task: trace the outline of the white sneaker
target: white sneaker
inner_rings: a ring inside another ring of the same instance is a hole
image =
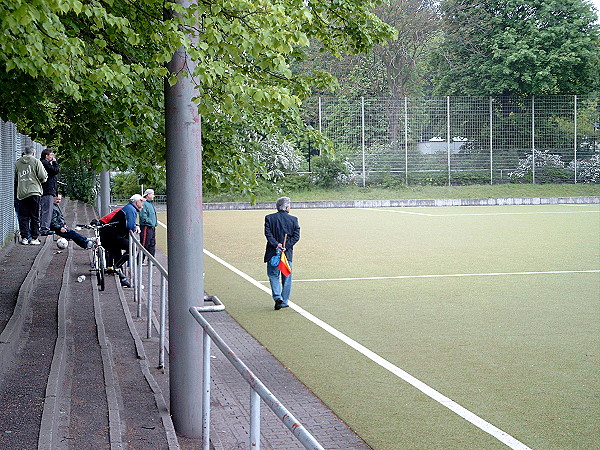
[[[86,245],[86,249],[90,249],[94,246],[95,242],[96,241],[88,240]]]
[[[32,245],[39,245],[42,243],[38,240],[40,239],[32,239],[29,244]]]
[[[29,240],[25,238],[22,238],[24,239],[20,239],[22,240],[20,241],[22,245],[27,245],[29,244]]]

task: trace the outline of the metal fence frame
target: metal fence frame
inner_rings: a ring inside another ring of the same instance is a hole
[[[513,172],[526,160],[531,159],[531,175],[526,181],[535,183],[542,182],[543,165],[540,156],[556,155],[563,161],[561,182],[580,183],[579,168],[581,162],[600,152],[600,97],[596,95],[578,96],[558,96],[514,97],[495,97],[365,98],[319,97],[306,103],[304,109],[306,122],[318,128],[333,144],[335,150],[354,165],[354,176],[364,187],[368,180],[376,180],[392,175],[408,184],[434,184],[433,176],[447,184],[459,184],[470,177],[484,183],[499,183],[508,181],[507,174]]]
[[[41,152],[44,147],[27,136],[19,133],[14,123],[3,121],[0,117],[0,191],[3,195],[0,195],[0,247],[15,236],[18,228],[14,206],[14,178],[15,162],[21,155],[24,149],[28,145],[33,145],[36,157],[41,157]]]

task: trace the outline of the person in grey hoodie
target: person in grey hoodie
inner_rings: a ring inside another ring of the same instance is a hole
[[[40,198],[43,192],[42,185],[47,179],[48,175],[41,161],[34,156],[34,150],[32,146],[27,146],[22,157],[17,160],[15,164],[15,185],[16,197],[19,201],[19,229],[21,237],[21,244],[25,245],[29,244],[36,245],[40,245],[39,236],[39,208]]]

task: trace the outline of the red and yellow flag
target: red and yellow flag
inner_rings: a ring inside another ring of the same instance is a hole
[[[278,268],[284,276],[288,277],[291,273],[291,269],[288,263],[287,258],[284,251],[281,254],[280,261],[278,265]]]

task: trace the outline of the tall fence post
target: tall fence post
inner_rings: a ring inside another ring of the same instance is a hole
[[[361,137],[362,159],[362,163],[363,189],[366,185],[366,179],[365,156],[365,118],[364,101],[364,97],[361,97]]]
[[[446,100],[447,128],[447,159],[448,181],[448,186],[451,186],[451,176],[450,172],[451,168],[451,140],[450,117],[450,97],[447,95]]]
[[[490,95],[489,100],[489,138],[490,160],[490,184],[493,184],[493,111],[492,98]]]
[[[408,129],[408,105],[407,98],[405,95],[404,100],[404,123],[405,157],[405,182],[408,187]]]
[[[577,160],[577,139],[578,131],[577,108],[577,99],[578,101],[577,95],[574,95],[574,144],[573,142],[574,148],[574,183],[577,184],[577,171],[578,167]]]
[[[531,105],[531,112],[532,116],[531,118],[532,122],[531,131],[531,136],[532,142],[531,140],[532,150],[532,183],[535,184],[536,180],[536,172],[535,167],[536,163],[535,152],[535,96],[532,96]]]
[[[319,132],[322,133],[322,107],[321,98],[319,95],[318,100],[318,116],[319,128]]]

